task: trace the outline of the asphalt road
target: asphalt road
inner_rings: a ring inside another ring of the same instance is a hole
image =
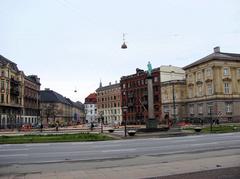
[[[93,142],[80,142],[58,143],[26,144],[14,144],[0,145],[0,175],[6,176],[10,174],[22,174],[35,173],[43,174],[49,172],[54,172],[57,176],[58,172],[65,172],[68,177],[70,172],[79,176],[85,174],[92,174],[90,178],[94,178],[94,173],[96,173],[96,178],[105,178],[110,173],[115,174],[116,178],[123,178],[122,170],[125,170],[125,177],[134,176],[129,178],[133,178],[156,176],[163,176],[171,174],[179,174],[226,167],[240,167],[240,133],[229,133],[227,134],[212,134],[182,137],[160,138],[135,139]],[[98,174],[102,172],[102,177]],[[94,172],[98,169],[98,173]]]
[[[145,155],[165,155],[169,154],[192,153],[197,153],[207,151],[212,151],[228,149],[240,149],[240,133],[230,133],[232,134],[205,135],[181,137],[163,138],[158,138],[122,140],[111,141],[91,142],[81,142],[59,143],[26,144],[14,144],[0,145],[0,165],[13,164],[21,164],[46,163],[53,162],[72,161],[113,159],[120,158],[128,158]]]

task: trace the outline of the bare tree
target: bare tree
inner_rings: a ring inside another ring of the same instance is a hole
[[[58,114],[62,112],[58,109],[58,108],[57,104],[53,103],[47,103],[45,104],[41,104],[41,117],[44,118],[44,116],[47,120],[47,124],[49,122],[49,118],[53,118],[55,123],[55,120]]]

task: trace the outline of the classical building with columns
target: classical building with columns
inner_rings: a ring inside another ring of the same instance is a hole
[[[194,62],[188,65],[183,68],[186,73],[186,86],[187,94],[186,98],[187,112],[187,117],[191,119],[197,118],[200,119],[204,119],[212,117],[221,121],[232,122],[236,121],[240,121],[240,54],[232,53],[225,53],[220,51],[220,47],[215,47],[213,53]]]

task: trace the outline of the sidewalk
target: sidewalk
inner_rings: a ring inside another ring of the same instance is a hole
[[[131,178],[131,179],[155,177],[174,175],[202,171],[207,171],[217,169],[221,169],[233,167],[240,167],[239,155],[233,155],[231,156],[224,156],[216,157],[202,158],[191,160],[184,160],[169,162],[160,161],[159,163],[153,164],[142,165],[124,166],[119,167],[117,166],[109,168],[100,168],[76,170],[60,171],[61,172],[56,171],[52,172],[36,172],[32,171],[32,173],[23,173],[15,174],[13,173],[9,175],[0,175],[0,179],[84,179],[88,178],[91,179],[114,179]]]

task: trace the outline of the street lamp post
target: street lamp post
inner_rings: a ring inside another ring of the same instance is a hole
[[[124,134],[125,138],[127,135],[127,113],[128,107],[127,106],[123,106],[122,108],[124,113],[125,118],[124,127],[124,132],[125,136]]]
[[[176,120],[176,107],[175,94],[175,89],[174,80],[172,84],[172,88],[173,102],[173,124],[175,124]]]
[[[101,127],[101,133],[103,133],[103,121],[104,119],[102,111],[98,112],[100,113],[100,117]]]

